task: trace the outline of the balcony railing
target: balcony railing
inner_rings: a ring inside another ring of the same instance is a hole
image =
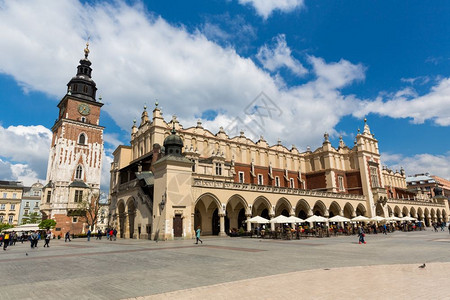
[[[250,191],[269,193],[288,194],[304,196],[326,197],[331,198],[336,198],[354,200],[358,200],[362,201],[366,198],[362,195],[348,194],[325,192],[281,187],[268,186],[240,183],[219,181],[199,179],[194,179],[194,183],[193,186],[198,187],[225,189],[233,190]]]

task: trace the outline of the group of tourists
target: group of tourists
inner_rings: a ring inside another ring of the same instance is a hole
[[[50,230],[45,231],[47,232],[42,233],[41,231],[35,230],[37,231],[23,232],[20,235],[14,231],[1,233],[0,236],[0,248],[2,245],[5,252],[9,246],[15,246],[16,242],[19,241],[22,243],[25,241],[29,241],[32,250],[38,247],[38,242],[41,238],[42,234],[44,235],[45,242],[44,247],[50,247],[49,243],[52,237],[52,234]]]

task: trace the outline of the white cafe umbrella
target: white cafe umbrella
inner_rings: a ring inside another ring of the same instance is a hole
[[[358,216],[356,217],[351,219],[351,221],[356,222],[366,222],[370,221],[370,219],[364,216]]]
[[[288,223],[302,223],[306,221],[302,219],[294,216],[290,216],[289,218],[288,216]]]
[[[418,219],[408,216],[407,216],[400,218],[402,221],[415,221]]]
[[[281,215],[278,216],[270,220],[270,223],[290,223],[289,219],[288,218],[288,217]]]
[[[320,216],[319,216],[314,215],[310,217],[305,220],[307,222],[313,222],[311,223],[320,222],[327,222],[328,220],[327,218]]]
[[[377,222],[383,221],[387,220],[383,217],[379,216],[377,216],[370,218],[371,221],[375,221]]]
[[[347,218],[339,215],[337,215],[333,217],[328,220],[330,222],[348,222],[351,220]]]
[[[402,221],[402,219],[395,216],[390,217],[386,218],[386,221]]]
[[[269,223],[269,220],[264,218],[260,216],[257,216],[247,220],[246,222],[253,223],[262,224]]]

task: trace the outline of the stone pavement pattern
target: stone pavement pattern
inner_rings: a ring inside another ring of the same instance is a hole
[[[398,232],[388,235],[368,235],[368,245],[358,245],[356,236],[286,241],[243,238],[221,238],[205,237],[203,245],[194,245],[193,240],[162,242],[136,240],[98,241],[74,240],[69,243],[52,239],[49,250],[40,242],[39,248],[32,251],[28,243],[18,244],[0,253],[0,294],[2,299],[121,299],[154,295],[157,299],[167,297],[167,293],[174,297],[199,297],[196,290],[208,291],[200,298],[211,298],[211,290],[214,298],[225,299],[235,298],[233,292],[245,299],[276,299],[277,291],[289,293],[283,298],[306,298],[310,297],[327,299],[340,297],[351,298],[370,298],[371,292],[381,293],[385,288],[390,298],[400,298],[408,292],[408,282],[416,282],[410,289],[418,288],[422,284],[428,298],[445,299],[450,293],[450,281],[443,284],[440,276],[448,277],[450,235],[446,232],[427,231],[406,233]],[[416,267],[424,262],[428,263],[422,279]],[[340,294],[345,282],[349,282],[349,294]],[[262,297],[254,297],[257,290],[262,291]],[[349,266],[362,272],[361,278]],[[414,291],[412,298],[422,294]],[[360,285],[364,289],[364,293],[359,292]],[[388,270],[384,276],[382,270]]]
[[[424,269],[418,268],[417,264],[411,265],[391,265],[339,268],[326,270],[322,269],[296,272],[256,278],[166,293],[132,299],[138,300],[169,299],[173,300],[182,299],[213,299],[217,300],[224,299],[450,299],[450,292],[448,276],[450,272],[450,263],[431,263]]]

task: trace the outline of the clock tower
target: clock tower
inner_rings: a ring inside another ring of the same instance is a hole
[[[47,172],[47,183],[44,189],[43,198],[41,202],[41,208],[44,218],[50,218],[56,220],[55,234],[65,234],[68,230],[72,233],[82,233],[86,228],[86,219],[78,213],[81,201],[90,201],[92,195],[100,192],[100,181],[103,147],[103,127],[99,125],[100,111],[103,103],[96,101],[96,85],[91,76],[92,72],[91,63],[88,58],[89,53],[88,42],[84,51],[84,58],[79,61],[76,76],[71,79],[67,85],[67,93],[58,104],[59,114],[52,128],[53,134],[49,156]]]

